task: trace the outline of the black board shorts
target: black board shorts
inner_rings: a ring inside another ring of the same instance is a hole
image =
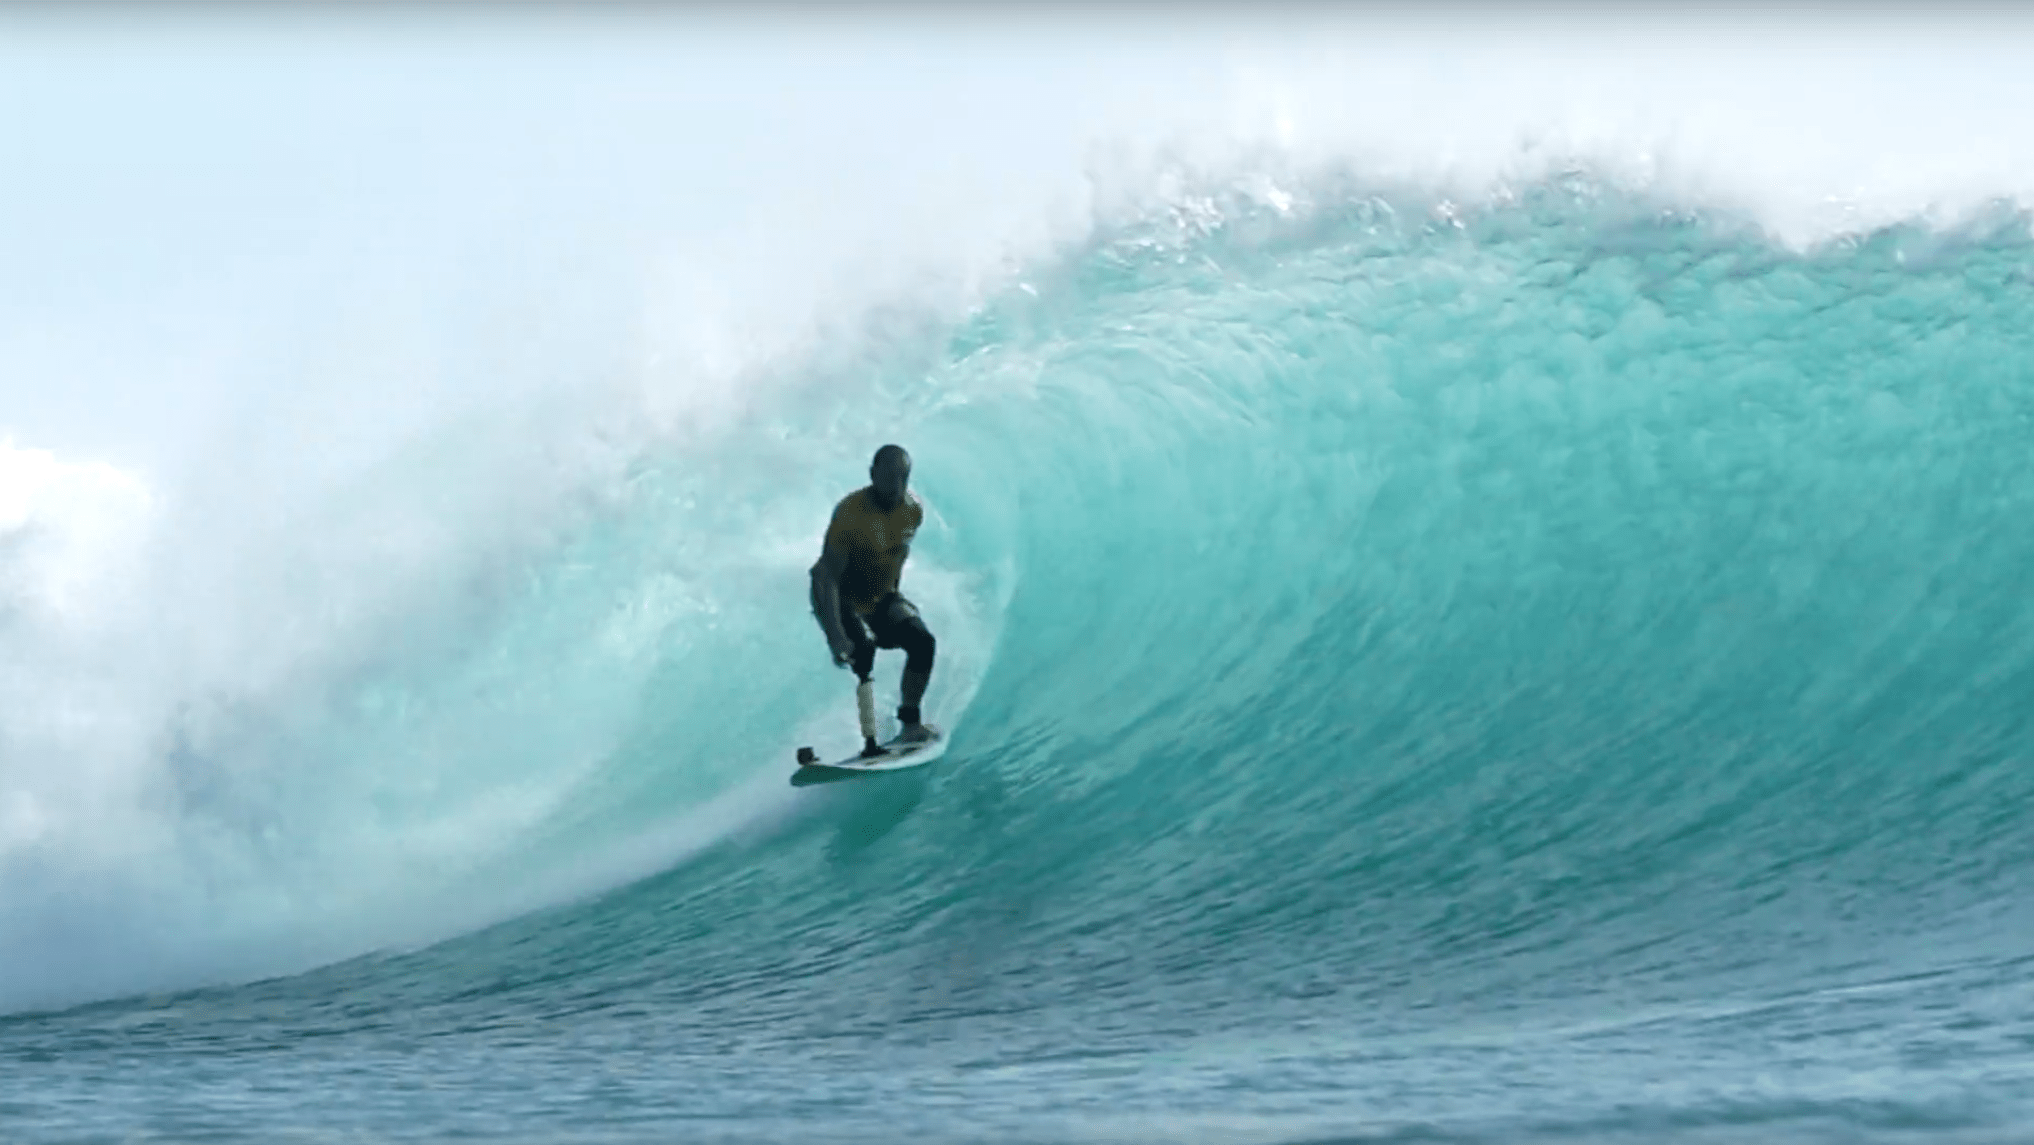
[[[936,652],[936,642],[915,606],[900,594],[892,592],[879,599],[867,615],[857,614],[852,606],[842,605],[841,618],[845,634],[854,646],[852,665],[857,676],[866,679],[871,674],[876,649],[903,649],[908,655],[906,670],[930,673]]]

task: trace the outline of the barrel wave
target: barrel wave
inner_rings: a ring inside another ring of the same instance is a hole
[[[322,762],[321,794],[371,788],[383,829],[439,799],[447,823],[533,784],[548,796],[463,862],[400,868],[404,920],[516,917],[430,946],[393,948],[296,975],[0,1020],[0,1108],[35,1141],[86,1125],[109,1140],[457,1134],[498,1140],[739,1141],[2001,1140],[2034,1115],[2026,886],[2034,865],[2034,628],[2024,588],[2034,561],[2034,241],[2014,209],[1943,230],[1915,224],[1794,251],[1739,219],[1572,176],[1472,204],[1336,184],[1179,197],[1025,273],[957,325],[905,321],[874,350],[800,367],[736,423],[635,457],[618,490],[448,640],[398,645],[316,710],[233,740]],[[802,600],[826,511],[886,440],[907,445],[930,517],[904,581],[942,641],[928,713],[951,730],[950,753],[927,771],[798,791],[786,784],[796,743],[851,743],[854,707]],[[342,802],[272,792],[243,827],[209,802],[208,839],[295,828],[290,878],[317,879],[376,838]],[[378,946],[370,883],[319,925]],[[85,1083],[109,1061],[138,1052],[157,1068]]]

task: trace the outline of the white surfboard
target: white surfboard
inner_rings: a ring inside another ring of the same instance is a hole
[[[933,739],[905,744],[895,737],[883,745],[883,754],[863,757],[859,752],[837,760],[807,762],[803,757],[811,749],[801,749],[800,765],[792,780],[793,785],[829,782],[875,773],[906,770],[931,763],[945,753],[946,742],[943,731],[928,724],[933,733]]]

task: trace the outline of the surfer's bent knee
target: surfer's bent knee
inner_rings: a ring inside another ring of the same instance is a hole
[[[908,625],[905,639],[902,643],[903,650],[907,653],[906,671],[930,674],[935,660],[937,640],[920,619],[914,617],[913,621]]]

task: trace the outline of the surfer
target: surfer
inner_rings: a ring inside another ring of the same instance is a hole
[[[937,732],[923,723],[920,706],[934,663],[936,642],[914,605],[897,591],[912,539],[923,518],[923,507],[907,489],[912,462],[903,447],[888,443],[875,453],[870,469],[870,485],[847,495],[837,504],[824,538],[822,558],[811,568],[811,604],[838,667],[851,667],[858,679],[857,702],[865,758],[885,754],[878,740],[871,673],[877,648],[906,651],[897,718],[903,726],[896,743],[920,743],[937,737]]]

